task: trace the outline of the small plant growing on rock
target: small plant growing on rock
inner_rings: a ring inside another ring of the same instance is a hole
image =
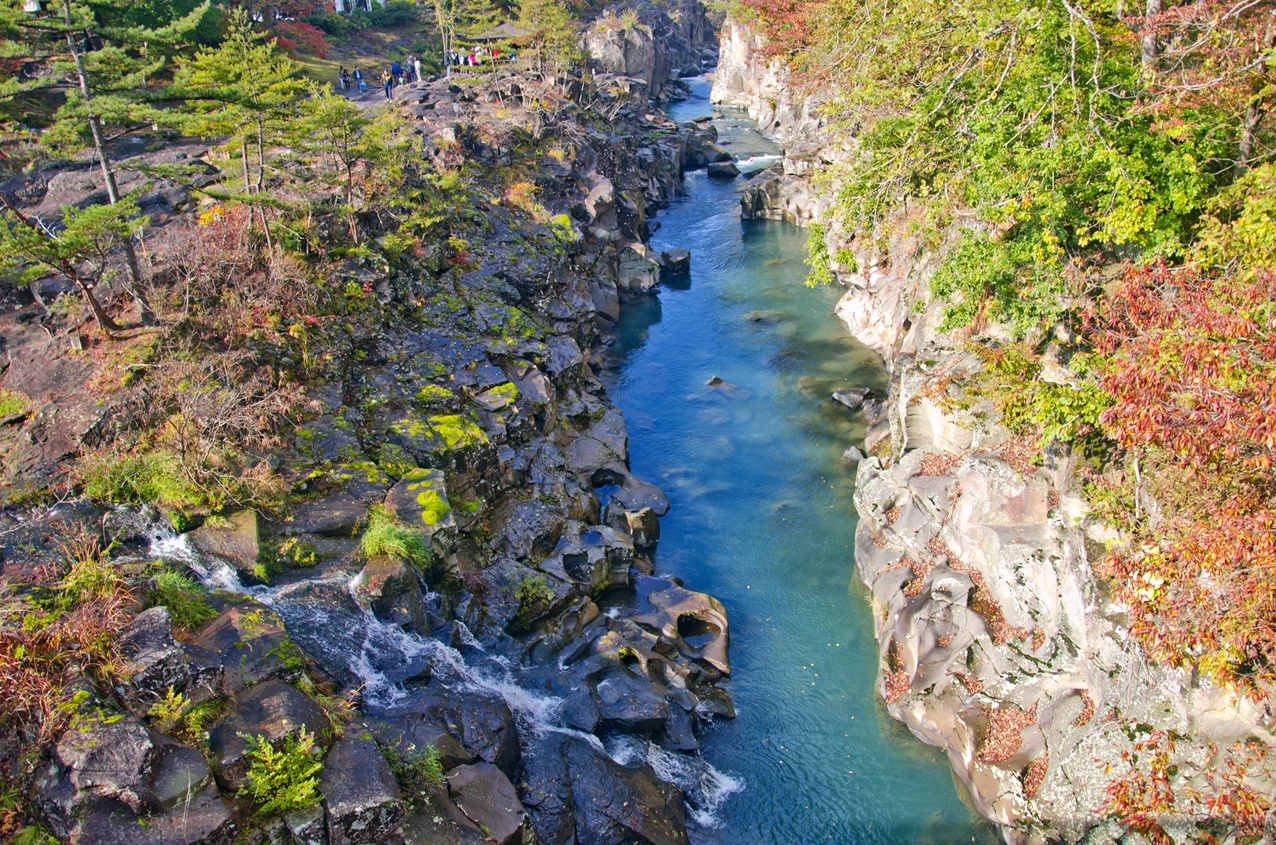
[[[240,734],[250,745],[251,764],[247,774],[247,786],[261,815],[275,815],[315,806],[318,802],[318,776],[323,767],[321,752],[315,749],[314,736],[303,729],[297,736],[286,736],[277,746],[264,737]]]
[[[204,589],[188,576],[174,570],[164,570],[156,576],[156,585],[147,600],[147,607],[162,606],[168,608],[174,627],[187,630],[194,630],[216,617],[216,613],[206,600]]]
[[[382,746],[382,752],[393,775],[400,786],[407,802],[415,808],[419,808],[431,792],[443,786],[445,780],[440,752],[434,745],[428,744],[420,750],[410,743],[407,747],[392,745]]]
[[[382,506],[375,506],[369,512],[369,520],[361,541],[361,551],[368,558],[384,555],[409,563],[422,571],[432,562],[432,555],[421,536],[409,530],[398,521],[390,510]]]
[[[546,582],[543,576],[537,575],[523,578],[516,588],[515,595],[519,602],[521,607],[531,609],[541,609],[552,603],[555,595]]]
[[[156,724],[159,729],[165,732],[171,732],[179,723],[184,712],[190,704],[189,700],[184,694],[176,692],[170,685],[163,699],[156,700],[147,713],[156,719]]]

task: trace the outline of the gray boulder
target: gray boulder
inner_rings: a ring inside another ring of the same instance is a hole
[[[397,830],[406,818],[399,788],[375,741],[366,738],[338,741],[327,754],[320,782],[320,788],[327,810],[330,845],[396,845],[404,840]]]
[[[287,736],[298,736],[303,730],[313,735],[318,744],[326,746],[331,725],[329,719],[316,702],[294,687],[276,680],[268,680],[249,689],[235,700],[226,714],[210,729],[209,749],[216,778],[222,788],[235,792],[245,785],[245,778],[251,762],[249,741],[243,737],[262,737],[275,744]]]
[[[710,178],[727,180],[737,178],[741,172],[735,163],[731,161],[710,163],[707,168],[707,173]]]
[[[497,845],[521,845],[524,841],[525,829],[528,823],[526,811],[519,800],[514,786],[500,769],[488,762],[459,766],[447,775],[448,789],[454,804]]]
[[[216,556],[228,562],[239,574],[246,582],[257,583],[261,581],[255,568],[260,556],[260,538],[257,514],[251,510],[245,510],[222,518],[210,519],[187,535],[191,545],[203,554]]]
[[[171,615],[167,607],[160,606],[148,609],[137,615],[120,637],[120,650],[125,660],[122,673],[127,680],[129,698],[135,700],[146,710],[154,700],[164,697],[170,687],[179,692],[185,689],[195,674],[184,650],[174,638]]]
[[[521,754],[518,728],[512,712],[504,700],[493,695],[471,692],[457,694],[441,693],[429,697],[413,710],[422,720],[443,726],[449,734],[460,739],[465,748],[485,762],[492,763],[511,777],[517,768]]]

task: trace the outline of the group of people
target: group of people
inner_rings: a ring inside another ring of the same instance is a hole
[[[446,56],[447,63],[452,66],[465,67],[476,67],[484,64],[487,59],[494,63],[500,60],[501,52],[499,48],[493,47],[476,46],[469,52],[450,51]],[[512,55],[508,57],[512,60]]]
[[[351,74],[343,65],[339,70],[338,76],[342,92],[352,90],[365,91],[368,86],[360,70],[356,67]]]
[[[422,77],[422,66],[419,58],[409,56],[402,62],[395,60],[390,67],[383,70],[380,77],[380,82],[387,99],[391,98],[394,88],[399,85],[420,81]],[[459,67],[477,67],[483,65],[486,61],[497,62],[503,57],[499,48],[478,46],[467,52],[449,51],[444,58],[448,65]],[[343,65],[338,71],[338,81],[343,92],[355,91],[362,92],[366,91],[368,86],[367,80],[357,67],[349,72]],[[511,61],[515,58],[512,53],[504,57]]]
[[[391,98],[393,89],[399,85],[419,81],[422,77],[422,66],[419,58],[409,56],[402,62],[395,60],[389,68],[383,70],[380,81],[387,98]],[[367,81],[357,66],[351,73],[343,66],[339,68],[338,77],[342,91],[356,90],[362,92],[367,90]]]

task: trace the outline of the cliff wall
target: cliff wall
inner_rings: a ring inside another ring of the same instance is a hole
[[[834,276],[847,290],[835,309],[852,335],[882,355],[892,375],[889,398],[881,405],[868,402],[869,429],[857,482],[857,572],[871,594],[880,658],[877,686],[888,712],[924,742],[943,749],[977,812],[999,825],[1007,842],[1138,840],[1142,837],[1103,813],[1109,784],[1131,772],[1148,772],[1151,749],[1167,750],[1169,786],[1177,792],[1157,820],[1174,837],[1197,837],[1204,814],[1182,797],[1209,784],[1239,742],[1274,744],[1270,709],[1149,660],[1124,625],[1123,608],[1111,600],[1091,565],[1117,535],[1092,518],[1079,490],[1075,460],[1065,447],[1043,448],[1036,436],[1015,436],[1001,422],[993,403],[968,386],[988,377],[979,350],[996,345],[996,326],[983,337],[960,339],[939,330],[939,304],[928,302],[928,281],[962,228],[981,228],[972,215],[924,237],[903,210],[892,223],[893,236],[871,243],[840,226],[830,166],[854,152],[855,138],[828,125],[818,112],[825,93],[794,94],[786,69],[761,57],[762,40],[739,22],[728,21],[723,30],[714,101],[743,109],[786,148],[786,159],[743,193],[745,215],[823,225]],[[1058,362],[1061,349],[1051,344],[1042,378],[1067,384],[1077,377]]]

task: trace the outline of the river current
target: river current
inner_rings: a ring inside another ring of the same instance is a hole
[[[716,808],[713,825],[697,827],[692,838],[701,845],[745,843],[964,843],[996,840],[960,800],[945,758],[888,718],[873,694],[878,654],[866,591],[854,580],[854,466],[842,457],[848,447],[862,444],[863,420],[829,398],[834,389],[885,386],[881,362],[849,338],[832,311],[839,291],[804,287],[805,234],[787,223],[740,220],[739,183],[711,180],[701,171],[686,179],[687,195],[658,217],[657,249],[686,248],[693,254],[691,276],[624,310],[610,359],[609,388],[628,421],[632,470],[665,490],[674,507],[662,520],[656,568],[722,600],[730,614],[732,677],[728,684],[739,718],[716,723],[702,733],[703,756],[739,788]],[[775,161],[776,150],[742,116],[714,112],[721,141],[747,172]],[[693,98],[670,111],[679,121],[709,114],[707,83],[696,79]]]

